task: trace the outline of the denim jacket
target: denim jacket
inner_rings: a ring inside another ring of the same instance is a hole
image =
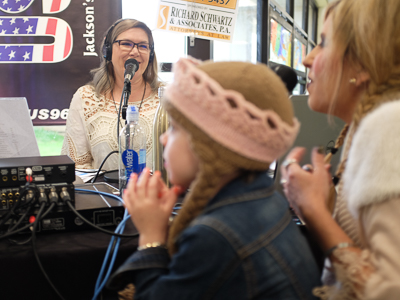
[[[127,283],[133,283],[135,287],[135,300],[146,299],[186,299],[190,300],[201,299],[314,299],[311,294],[312,288],[320,284],[318,267],[312,255],[306,240],[292,220],[286,200],[274,190],[273,180],[264,173],[248,184],[240,177],[226,185],[210,202],[201,214],[193,220],[189,227],[182,232],[177,241],[179,250],[171,259],[164,248],[150,248],[136,252],[113,274],[108,283],[108,287],[114,289],[123,289]]]

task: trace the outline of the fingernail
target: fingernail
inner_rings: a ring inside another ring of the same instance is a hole
[[[324,154],[325,150],[324,146],[320,146],[322,145],[318,146],[317,152],[320,154]]]
[[[181,188],[179,186],[175,186],[174,185],[173,190],[176,195],[179,195],[181,191]]]
[[[174,186],[174,192],[177,194],[175,195],[179,195],[183,193],[184,192],[184,188],[182,186],[176,185],[178,186]]]

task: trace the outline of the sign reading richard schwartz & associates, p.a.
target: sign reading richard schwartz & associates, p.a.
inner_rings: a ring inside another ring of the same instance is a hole
[[[189,35],[204,39],[232,42],[234,30],[238,9],[238,0],[160,0],[159,3],[157,21],[157,30],[161,30]]]

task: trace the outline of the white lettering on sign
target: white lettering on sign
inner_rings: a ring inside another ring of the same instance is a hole
[[[86,50],[87,51],[83,52],[83,56],[98,56],[95,49],[95,28],[94,19],[95,21],[94,12],[94,7],[92,6],[87,6],[88,4],[86,3],[81,4],[86,7],[85,8],[85,12],[86,18],[85,16],[86,23],[85,28],[86,26],[86,31],[83,35],[84,38],[86,38]],[[86,2],[92,2],[95,0],[86,0]]]
[[[34,110],[29,109],[31,120],[33,120],[37,118],[41,120],[45,120],[49,119],[56,120],[60,118],[64,120],[66,120],[68,116],[68,110],[70,109],[64,109],[60,111],[60,110],[55,108],[55,109],[48,110],[50,109],[32,109]]]

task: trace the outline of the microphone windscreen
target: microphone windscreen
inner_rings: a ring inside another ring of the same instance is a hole
[[[130,74],[132,78],[134,72],[136,72],[139,67],[139,65],[136,59],[131,58],[126,61],[124,67],[125,65],[125,72],[124,76],[127,76],[125,75]]]
[[[285,84],[290,94],[291,94],[296,85],[297,85],[298,81],[296,72],[290,67],[283,65],[279,65],[271,69],[281,78],[281,79]]]

